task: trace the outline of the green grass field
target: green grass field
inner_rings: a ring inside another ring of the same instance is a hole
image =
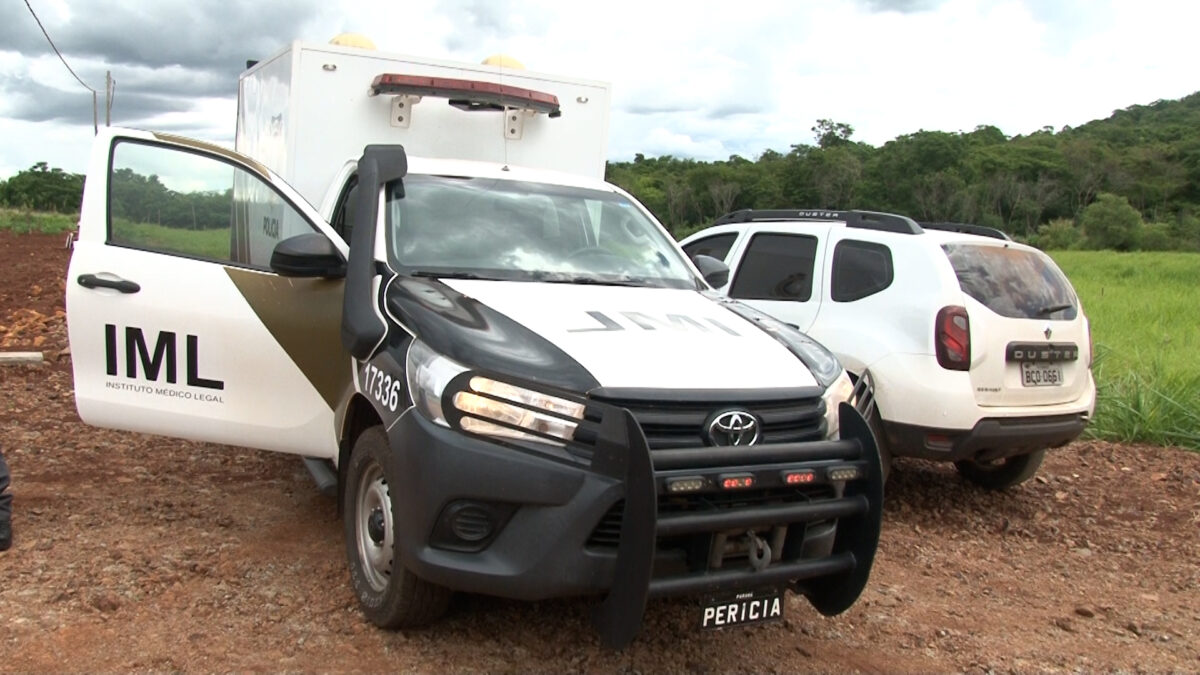
[[[223,228],[200,230],[193,230],[167,227],[151,223],[134,222],[121,218],[113,218],[113,236],[121,241],[137,246],[156,250],[177,252],[203,258],[228,259],[230,255],[230,234],[228,226]]]
[[[79,217],[77,213],[67,214],[36,212],[4,208],[0,208],[0,230],[29,233],[33,232],[50,234],[63,233],[75,229]]]
[[[1098,411],[1091,429],[1094,436],[1116,440],[1170,444],[1200,449],[1200,336],[1200,254],[1159,252],[1065,251],[1050,253],[1073,282],[1091,324],[1096,353],[1094,371],[1099,387]]]

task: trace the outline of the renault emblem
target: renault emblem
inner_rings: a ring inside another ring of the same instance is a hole
[[[746,446],[756,444],[760,437],[760,425],[758,420],[753,414],[743,410],[730,410],[719,413],[713,417],[707,428],[708,439],[713,446]]]
[[[1049,324],[1046,324],[1043,331],[1046,340],[1050,339],[1052,334],[1052,330]]]

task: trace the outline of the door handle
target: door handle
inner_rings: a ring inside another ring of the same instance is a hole
[[[140,292],[140,285],[132,281],[120,279],[116,280],[112,280],[99,277],[93,274],[82,274],[77,279],[77,283],[82,286],[89,289],[99,287],[110,288],[126,294]]]

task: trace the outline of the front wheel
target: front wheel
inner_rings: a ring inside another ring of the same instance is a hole
[[[363,432],[354,445],[346,472],[346,488],[343,494],[343,526],[352,585],[363,612],[375,626],[391,629],[423,626],[439,618],[448,608],[450,590],[419,579],[401,565],[395,525],[400,516],[392,499],[393,492],[401,484],[391,461],[387,437],[382,427],[376,426]]]
[[[1043,461],[1046,451],[1042,449],[1023,455],[1009,457],[991,462],[983,462],[972,460],[956,461],[955,465],[960,474],[968,480],[987,489],[1002,490],[1024,482],[1034,475]]]

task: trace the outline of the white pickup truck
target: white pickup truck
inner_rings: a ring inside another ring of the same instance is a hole
[[[607,130],[607,85],[493,67],[435,62],[342,47],[296,43],[246,72],[241,79],[238,145],[247,154],[164,134],[111,128],[96,138],[68,281],[67,310],[79,414],[89,424],[298,454],[338,497],[353,588],[367,617],[382,628],[427,624],[444,611],[451,590],[529,599],[577,595],[604,596],[595,620],[606,644],[621,646],[635,638],[648,597],[695,595],[699,625],[720,627],[779,618],[787,589],[804,595],[823,613],[841,612],[855,601],[868,579],[879,534],[882,487],[879,458],[868,425],[849,403],[850,381],[832,354],[796,330],[712,292],[729,270],[716,260],[701,260],[704,277],[645,208],[602,178]]]

